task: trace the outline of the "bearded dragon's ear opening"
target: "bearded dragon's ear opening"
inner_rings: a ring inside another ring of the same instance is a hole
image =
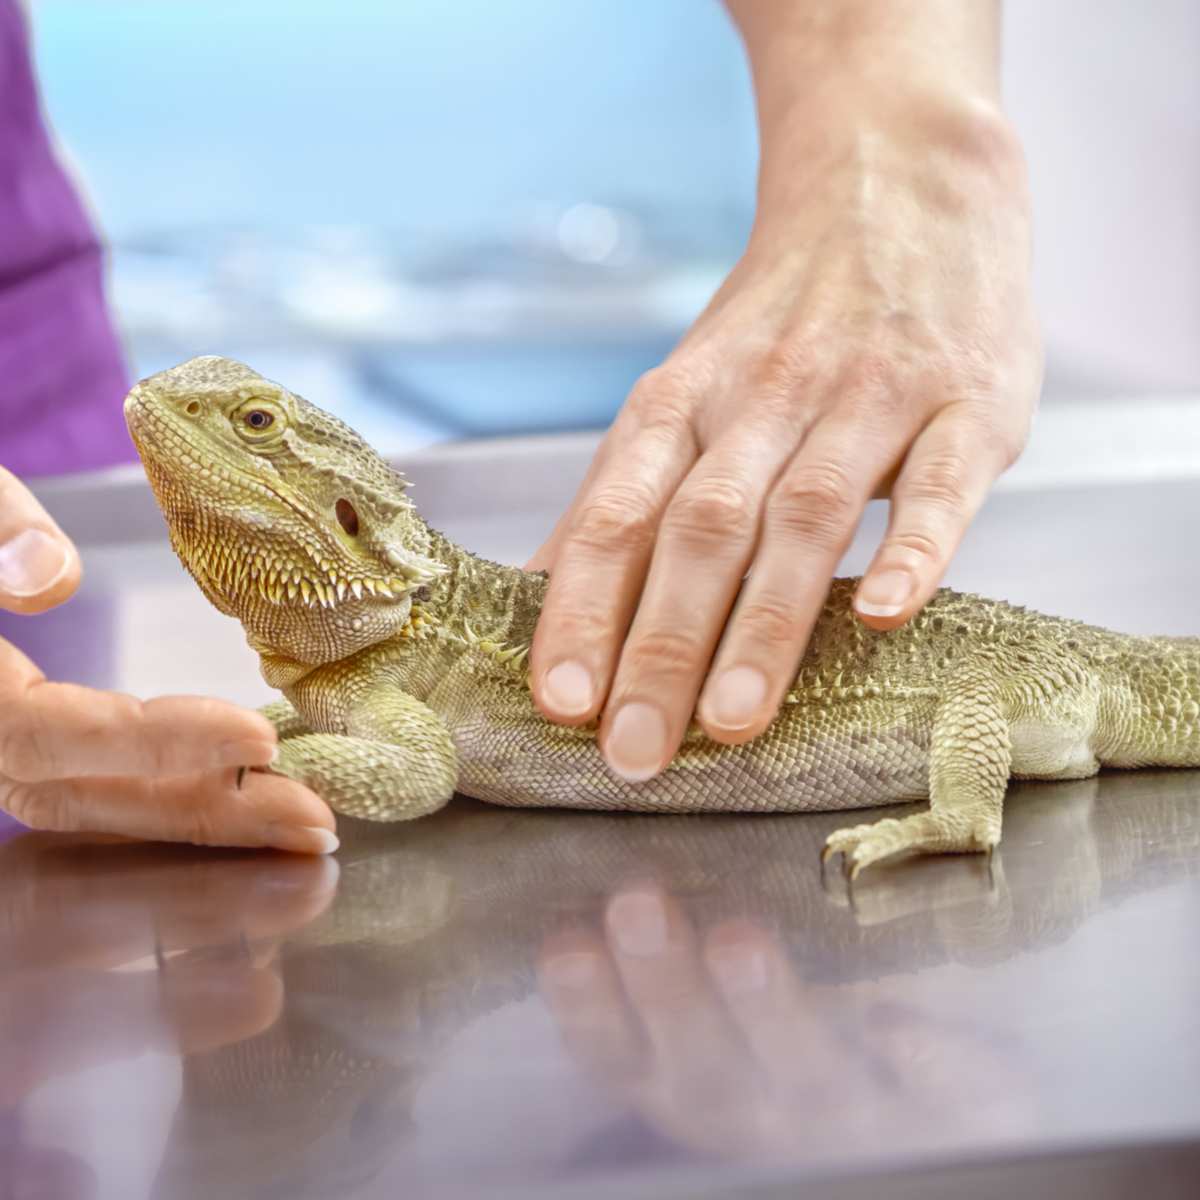
[[[337,519],[343,530],[351,537],[357,537],[359,530],[359,523],[357,511],[349,500],[342,498],[336,502],[335,511]]]

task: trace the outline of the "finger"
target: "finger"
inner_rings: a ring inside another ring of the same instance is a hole
[[[611,427],[598,447],[579,486],[568,507],[556,522],[550,534],[525,565],[524,569],[530,571],[551,571],[557,556],[558,549],[574,519],[574,515],[584,498],[590,491],[597,477],[607,463],[614,431]]]
[[[717,1074],[729,1065],[732,1030],[716,998],[703,965],[695,932],[676,902],[655,885],[641,885],[618,892],[607,905],[605,922],[610,950],[629,1003],[640,1020],[651,1045],[656,1072],[662,1081],[682,1081],[700,1070]]]
[[[640,1075],[646,1063],[647,1050],[640,1031],[626,1001],[621,984],[603,939],[589,930],[569,930],[547,939],[540,954],[537,967],[540,990],[569,1052],[587,1071],[611,1084],[620,1085]]]
[[[158,970],[160,1002],[170,1027],[174,1029],[181,1054],[196,1054],[243,1041],[265,1031],[276,1021],[283,1007],[284,993],[283,980],[275,966],[256,964],[239,944],[173,958]]]
[[[167,951],[200,949],[238,940],[257,942],[291,937],[326,912],[335,897],[339,879],[337,859],[323,855],[316,857],[290,855],[211,860],[206,858],[189,864],[170,863],[155,871],[154,889],[163,889],[162,900],[152,903],[160,946]],[[164,891],[173,879],[177,895],[168,898]]]
[[[795,974],[775,939],[747,920],[727,920],[713,927],[706,936],[703,953],[705,964],[721,995],[730,1016],[757,1060],[770,1073],[795,1074],[798,1067],[816,1084],[823,1079],[832,1080],[842,1058],[840,1048],[819,1015],[807,1005]]]
[[[31,662],[11,645],[0,640],[0,771],[10,779],[29,782],[84,776],[136,774],[174,775],[229,766],[265,766],[275,758],[277,738],[273,727],[262,715],[216,699],[196,697],[162,697],[143,702],[131,696],[45,681]]]
[[[0,960],[25,967],[66,966],[106,969],[153,962],[156,951],[169,953],[239,941],[283,937],[305,926],[327,909],[337,889],[337,860],[325,857],[273,856],[213,858],[164,857],[161,849],[123,843],[101,848],[93,842],[70,846],[55,840],[53,852],[6,855],[1,866],[7,887],[0,897]],[[35,845],[39,839],[29,835],[18,842]],[[146,913],[154,913],[153,929],[146,920]]]
[[[910,619],[932,597],[950,560],[996,478],[1012,463],[1020,446],[1019,441],[977,419],[960,406],[944,409],[915,440],[892,489],[889,525],[884,538],[855,594],[854,608],[867,624],[878,629],[892,629]]]
[[[795,679],[797,668],[830,587],[832,575],[848,545],[872,491],[906,444],[907,431],[876,420],[835,418],[820,421],[776,481],[766,501],[757,552],[703,690],[697,716],[708,736],[727,745],[746,742],[766,729]]]
[[[81,572],[79,557],[71,542],[23,484],[7,469],[0,467],[0,608],[19,613],[37,613],[62,602],[77,589]]]
[[[595,717],[607,693],[621,644],[638,600],[662,511],[697,456],[683,399],[666,392],[673,385],[654,381],[662,377],[652,373],[636,390],[614,436],[613,450],[577,511],[559,549],[530,653],[534,700],[547,719],[579,725]]]
[[[150,1046],[164,1046],[181,1053],[195,1052],[251,1037],[271,1025],[282,1007],[282,982],[273,967],[256,967],[237,945],[199,960],[175,959],[162,971],[102,972],[57,969],[9,974],[0,984],[0,1105],[15,1103],[46,1078],[82,1071],[97,1064],[134,1058]]]
[[[762,423],[739,425],[699,460],[666,508],[634,620],[624,643],[600,731],[600,744],[611,769],[634,782],[648,779],[665,767],[677,750],[695,710],[697,697],[755,546],[763,502],[772,482],[794,449],[797,432]]]
[[[239,788],[236,768],[167,779],[150,777],[75,779],[29,784],[0,780],[0,807],[31,828],[64,832],[103,832],[141,839],[224,846],[269,847],[304,853],[327,853],[337,848],[333,813],[311,790],[291,780],[263,772],[249,772]]]

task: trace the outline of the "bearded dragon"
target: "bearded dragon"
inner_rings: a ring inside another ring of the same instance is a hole
[[[1009,778],[1080,779],[1112,766],[1200,766],[1200,639],[1127,636],[943,588],[907,626],[888,632],[870,631],[851,612],[855,579],[835,579],[787,699],[770,728],[750,742],[733,748],[710,741],[694,723],[672,763],[654,779],[631,783],[609,771],[597,747],[595,725],[570,729],[544,720],[533,703],[526,658],[547,585],[547,577],[476,557],[424,523],[406,492],[407,482],[343,422],[238,362],[206,355],[137,383],[124,403],[127,422],[179,558],[215,607],[241,621],[267,681],[287,698],[263,710],[277,727],[281,753],[270,769],[306,783],[339,812],[380,821],[411,819],[441,808],[456,790],[495,804],[685,813],[854,809],[930,798],[928,811],[840,830],[828,837],[824,854],[843,852],[851,874],[900,852],[990,852],[1000,840],[1003,799]]]

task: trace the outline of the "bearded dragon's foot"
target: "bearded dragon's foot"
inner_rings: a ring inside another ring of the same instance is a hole
[[[887,818],[872,824],[864,824],[836,831],[828,837],[822,853],[822,863],[835,853],[843,853],[851,880],[866,867],[906,852],[926,854],[945,853],[991,852],[1000,839],[999,814],[982,805],[972,809],[954,809],[921,813],[904,818]]]

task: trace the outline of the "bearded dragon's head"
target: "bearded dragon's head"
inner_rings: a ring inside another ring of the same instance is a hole
[[[125,418],[181,560],[217,608],[241,619],[255,648],[311,664],[331,661],[390,635],[408,621],[412,593],[444,569],[427,555],[430,535],[405,494],[405,481],[345,424],[239,363],[217,356],[196,358],[139,382],[125,399]]]

